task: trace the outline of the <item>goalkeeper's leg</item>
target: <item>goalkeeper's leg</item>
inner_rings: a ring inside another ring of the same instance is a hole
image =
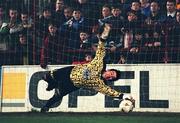
[[[62,100],[63,96],[64,96],[70,93],[79,89],[80,88],[75,87],[71,81],[67,82],[65,82],[64,81],[63,86],[61,86],[55,87],[55,92],[54,96],[47,101],[46,105],[41,108],[41,112],[45,112],[49,111],[49,109],[52,105],[61,100]]]
[[[53,89],[57,86],[57,84],[56,80],[54,80],[50,73],[51,72],[49,72],[45,74],[42,79],[48,83],[48,88],[47,86],[46,90],[49,91]]]
[[[47,101],[46,105],[45,105],[41,108],[41,112],[48,112],[50,107],[57,102],[61,100],[62,100],[62,99],[64,95],[58,90],[60,89],[55,89],[55,93],[54,96]]]

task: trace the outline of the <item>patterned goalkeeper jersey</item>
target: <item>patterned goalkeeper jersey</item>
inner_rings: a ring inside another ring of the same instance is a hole
[[[105,66],[103,60],[105,56],[105,46],[104,48],[105,43],[100,41],[99,40],[98,48],[96,52],[95,58],[89,63],[85,64],[78,65],[73,68],[71,72],[70,77],[73,82],[73,84],[77,87],[84,88],[93,89],[98,92],[99,92],[108,96],[117,97],[121,94],[120,93],[108,86],[107,86],[101,78],[102,72]]]

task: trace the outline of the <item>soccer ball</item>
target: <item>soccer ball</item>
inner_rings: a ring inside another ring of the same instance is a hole
[[[129,101],[131,100],[123,99],[120,103],[119,108],[120,106],[121,111],[127,113],[132,112],[132,111],[134,107],[133,102]]]

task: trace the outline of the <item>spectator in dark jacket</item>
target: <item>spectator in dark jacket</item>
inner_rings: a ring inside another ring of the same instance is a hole
[[[40,63],[42,68],[46,68],[47,66],[47,64],[57,64],[58,45],[60,45],[58,41],[57,29],[56,25],[50,24],[49,24],[48,28],[49,32],[45,38],[43,43],[44,43],[42,48],[41,51],[41,57],[40,61],[41,59]]]

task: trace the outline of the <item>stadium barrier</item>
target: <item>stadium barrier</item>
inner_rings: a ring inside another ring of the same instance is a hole
[[[115,68],[121,71],[121,78],[114,82],[110,83],[111,87],[117,90],[120,90],[125,93],[129,93],[136,99],[134,111],[137,112],[180,112],[180,74],[180,64],[137,64],[128,65],[108,65],[107,68]],[[45,104],[48,99],[53,96],[54,90],[50,91],[46,91],[47,83],[42,80],[45,70],[35,65],[30,65],[26,66],[2,66],[1,71],[1,87],[0,97],[1,105],[1,112],[24,112],[39,111],[41,107]],[[112,112],[116,112],[120,110],[119,105],[119,101],[113,98],[105,96],[104,95],[90,90],[81,89],[64,97],[62,101],[56,103],[50,111],[53,112]],[[53,65],[48,67],[48,71],[56,68],[66,67],[61,65]]]

